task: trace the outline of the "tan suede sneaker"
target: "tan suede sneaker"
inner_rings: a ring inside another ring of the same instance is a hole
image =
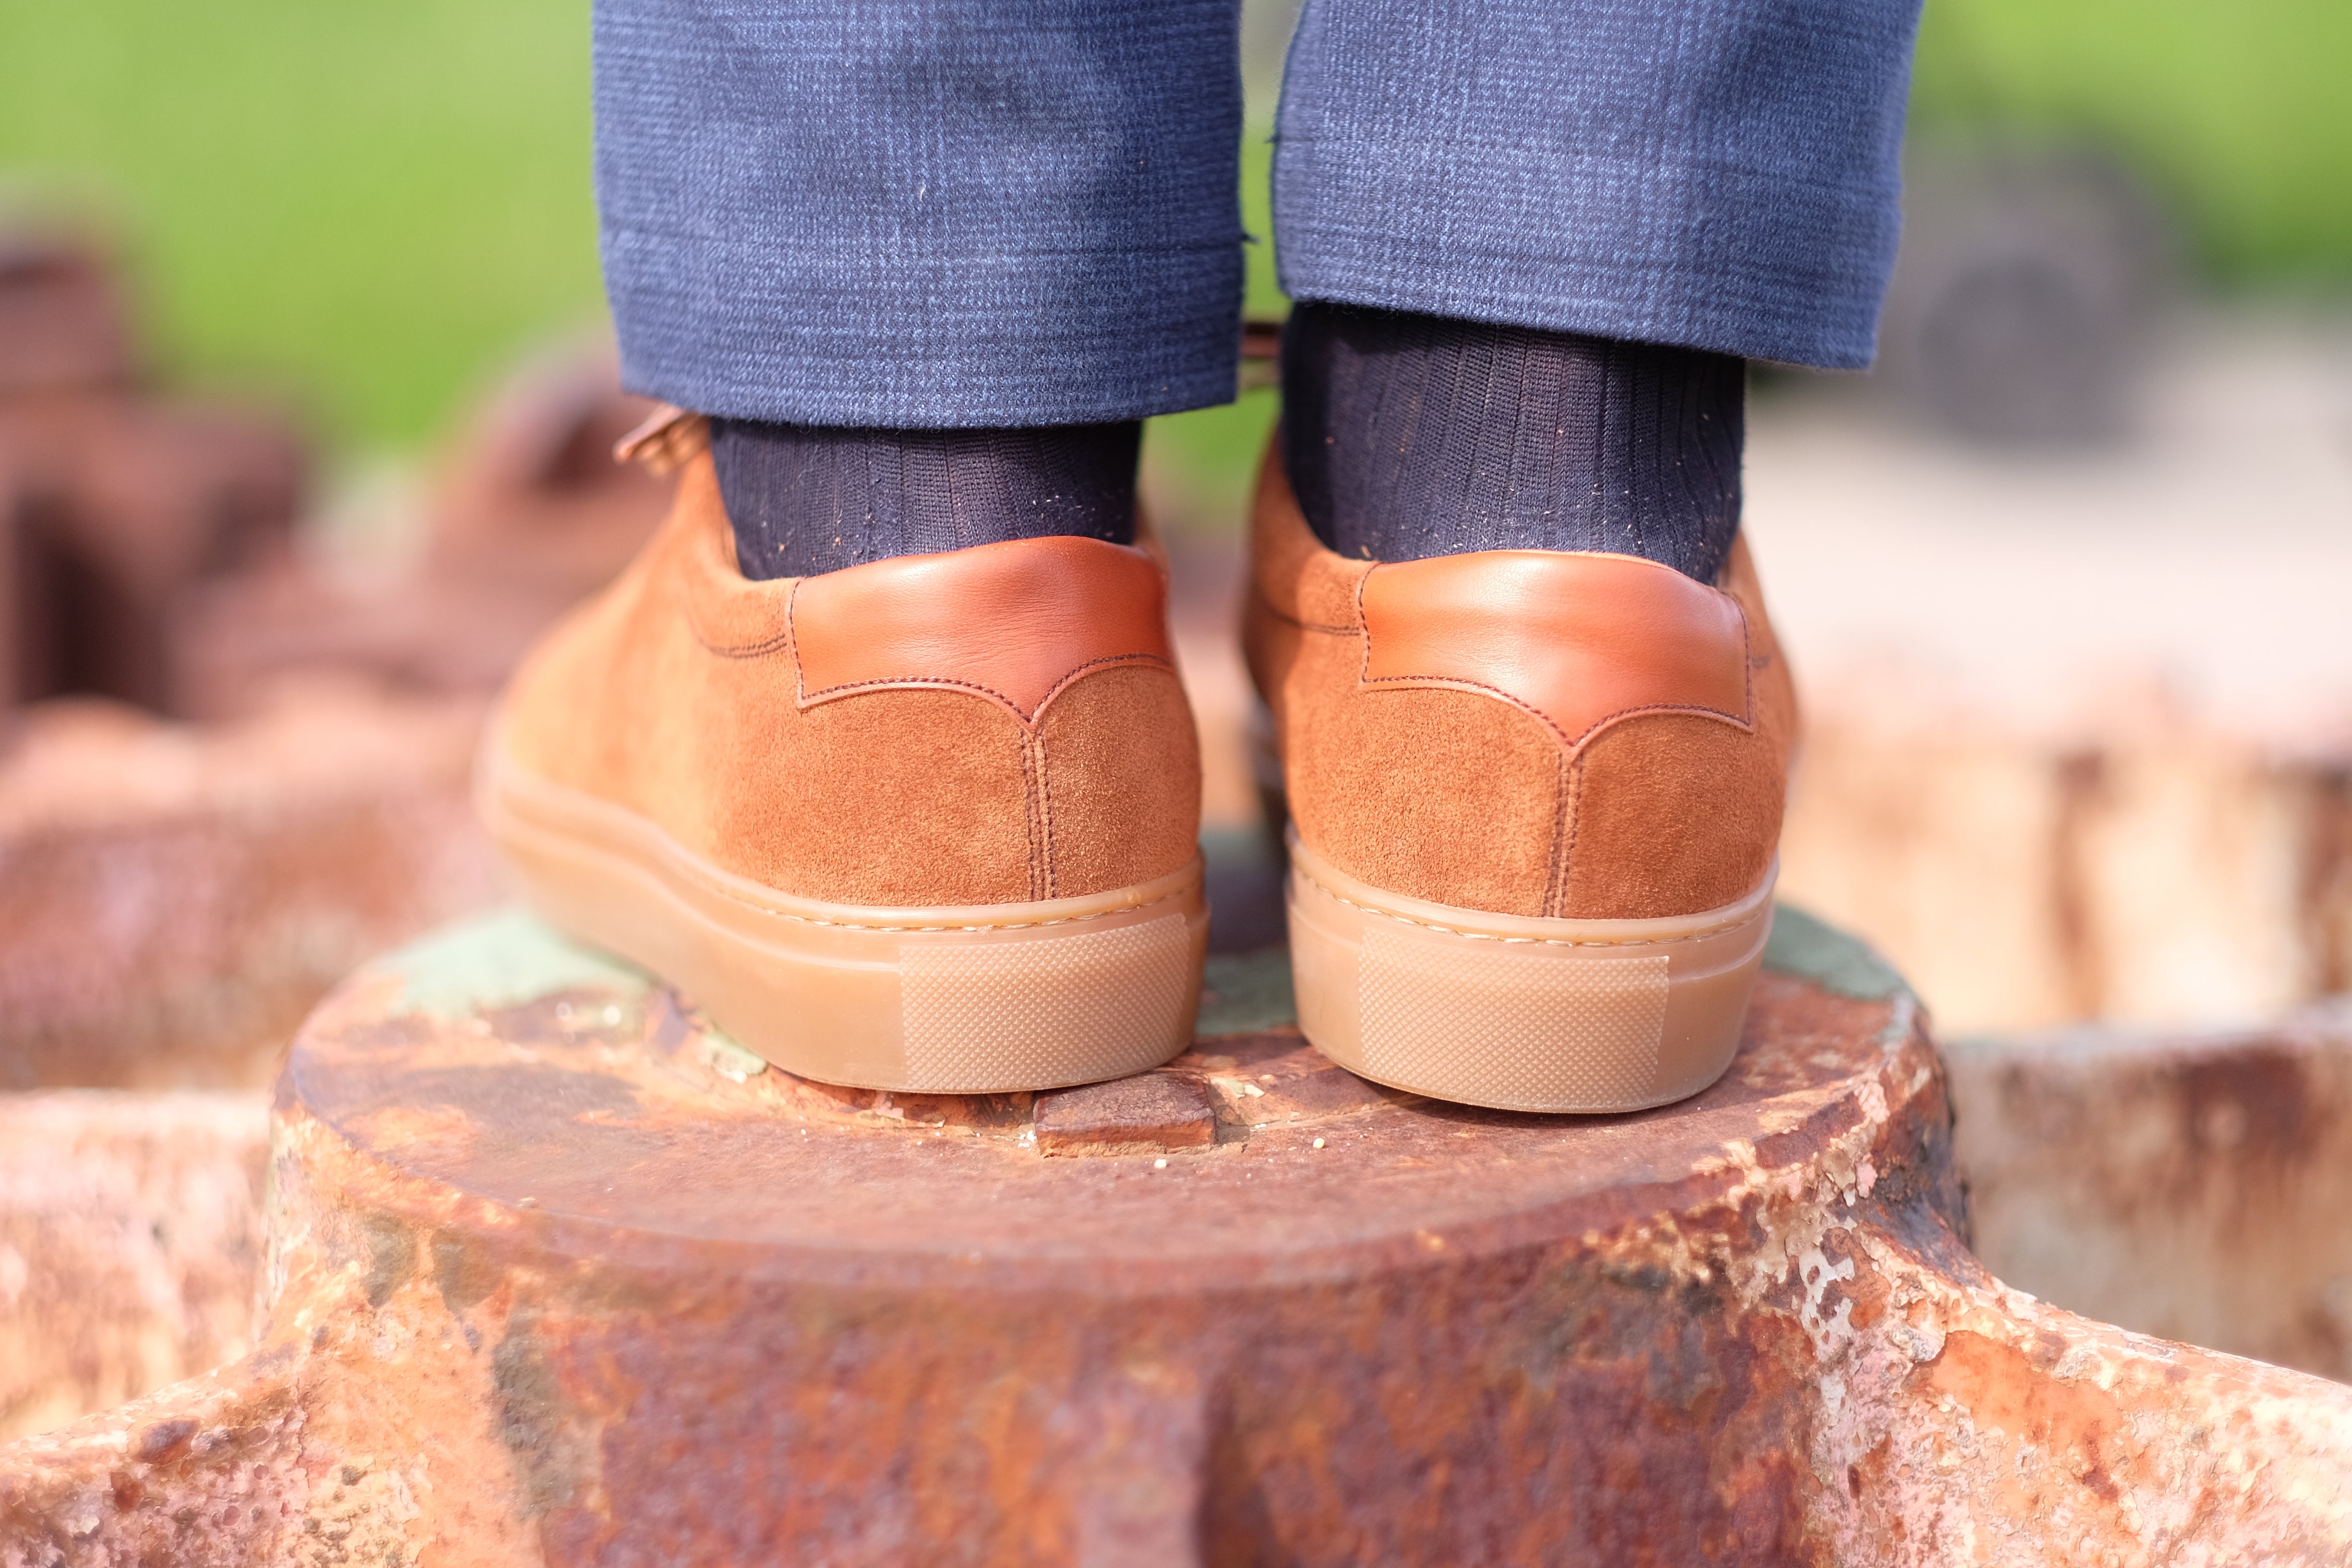
[[[672,515],[625,575],[552,631],[513,679],[486,742],[478,791],[482,815],[531,903],[555,924],[641,963],[675,984],[746,1047],[790,1071],[834,1083],[928,1093],[1031,1090],[1124,1075],[1162,1063],[1189,1043],[1207,932],[1198,830],[1200,770],[1194,725],[1170,653],[1163,568],[1148,552],[1081,538],[1046,538],[888,560],[809,578],[752,582],[740,575],[712,465],[694,424],[663,435],[686,465]]]
[[[1625,1111],[1686,1097],[1715,1080],[1732,1058],[1767,935],[1795,701],[1742,541],[1712,588],[1660,563],[1617,554],[1503,550],[1391,564],[1346,560],[1309,531],[1280,464],[1278,438],[1260,479],[1244,636],[1252,673],[1273,714],[1291,816],[1289,924],[1300,1026],[1318,1048],[1364,1078],[1446,1100],[1527,1111]]]

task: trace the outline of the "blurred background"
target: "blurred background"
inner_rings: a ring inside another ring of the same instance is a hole
[[[1876,938],[1916,977],[1950,1031],[2007,1030],[2102,1016],[2208,1026],[2257,1022],[2352,983],[2352,640],[2337,629],[2352,551],[2352,99],[2339,91],[2352,13],[2321,0],[1930,0],[1916,57],[1905,244],[1875,373],[1849,377],[1758,368],[1748,516],[1810,703],[1812,739],[1788,833],[1788,890]],[[317,5],[243,0],[226,16],[144,0],[11,9],[0,29],[0,693],[36,731],[121,735],[131,712],[56,699],[98,696],[184,721],[248,719],[321,690],[481,699],[538,626],[623,562],[661,506],[661,485],[604,457],[642,407],[615,395],[595,265],[584,8],[575,0]],[[1210,741],[1212,819],[1237,830],[1255,810],[1241,742],[1248,700],[1228,636],[1246,486],[1276,408],[1263,389],[1228,407],[1153,421],[1144,456],[1146,500],[1177,542],[1185,647]],[[1279,316],[1266,214],[1267,134],[1296,0],[1249,0],[1244,25],[1251,121],[1243,154],[1253,315]]]
[[[666,485],[608,457],[646,407],[617,393],[596,273],[584,0],[83,1],[0,9],[0,1086],[259,1087],[289,1032],[326,985],[381,947],[500,895],[464,799],[481,707],[535,630],[618,568],[661,513]],[[2325,0],[1927,0],[1913,98],[1906,237],[1876,372],[1839,377],[1759,366],[1750,414],[1747,520],[1808,707],[1809,731],[1784,842],[1783,894],[1876,941],[1920,987],[1961,1072],[1971,1039],[2006,1049],[2124,1027],[2208,1043],[2295,1029],[2352,980],[2352,7]],[[1223,949],[1279,941],[1244,743],[1249,699],[1233,637],[1245,491],[1276,409],[1264,389],[1229,406],[1152,422],[1143,490],[1173,543],[1180,646],[1203,726]],[[1252,313],[1279,316],[1266,215],[1267,133],[1295,5],[1249,0],[1244,20],[1252,128],[1243,150]],[[2266,1353],[2326,1371],[2352,1366],[2352,1255],[2306,1291]],[[171,1367],[126,1350],[102,1370],[15,1396],[0,1354],[0,1427],[17,1430],[151,1386]],[[2012,1279],[2063,1269],[2080,1235],[2008,1220],[1979,1181],[1979,1247]],[[236,1336],[186,1306],[166,1362],[209,1366]],[[2066,1297],[2137,1325],[2222,1344],[2219,1330]]]
[[[1814,737],[1789,837],[1789,890],[1877,938],[1916,976],[1950,1030],[2001,1029],[2102,1016],[2209,1024],[2254,1021],[2352,981],[2352,830],[2343,762],[2352,742],[2352,648],[2337,608],[2352,552],[2352,99],[2339,90],[2352,12],[2325,0],[1930,0],[1916,58],[1905,249],[1874,374],[1758,371],[1748,519],[1811,702]],[[611,572],[660,507],[658,487],[603,458],[637,410],[611,395],[590,198],[586,14],[579,0],[447,0],[322,6],[264,0],[202,13],[152,0],[13,7],[0,26],[0,505],[10,522],[0,700],[100,693],[184,719],[247,714],[331,671],[409,692],[485,692],[546,616]],[[1155,421],[1145,446],[1146,500],[1180,544],[1188,649],[1211,742],[1211,814],[1236,825],[1255,810],[1238,740],[1247,699],[1225,637],[1244,496],[1275,405],[1262,390],[1229,407]],[[1243,152],[1253,314],[1280,315],[1265,217],[1266,139],[1296,0],[1249,0],[1244,28],[1252,126]]]

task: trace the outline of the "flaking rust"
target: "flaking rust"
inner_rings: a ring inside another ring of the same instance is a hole
[[[509,918],[356,976],[303,1031],[278,1090],[268,1331],[247,1362],[0,1454],[0,1564],[147,1561],[452,1563],[613,1562],[1507,1563],[1589,1561],[1900,1563],[2341,1561],[2352,1555],[2352,1389],[2074,1318],[2003,1288],[1966,1250],[1943,1069],[1916,1009],[1853,947],[1819,932],[1779,949],[1731,1074],[1697,1100],[1634,1117],[1547,1119],[1465,1110],[1379,1090],[1329,1067],[1286,1027],[1204,1040],[1130,1099],[884,1097],[809,1084],[711,1047],[691,1008],[636,978],[569,958],[540,929]],[[1037,1135],[1056,1121],[1095,1157],[1053,1158]]]

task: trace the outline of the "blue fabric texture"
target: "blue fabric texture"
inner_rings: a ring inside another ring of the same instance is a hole
[[[926,427],[1107,423],[1232,398],[1242,281],[1236,157],[1242,131],[1236,0],[597,0],[594,12],[596,168],[605,279],[631,389],[711,415],[801,425]]]
[[[1874,355],[1877,310],[1897,245],[1898,158],[1919,0],[1308,0],[1289,55],[1275,153],[1275,217],[1281,279],[1294,296],[1837,368],[1863,367]]]
[[[1236,157],[1241,133],[1237,0],[595,0],[596,174],[605,274],[631,389],[720,416],[809,426],[939,428],[1107,423],[1221,402],[1233,395],[1241,276]],[[1276,146],[1276,254],[1293,297],[1835,367],[1866,364],[1897,234],[1896,163],[1918,0],[1308,0],[1291,54]]]

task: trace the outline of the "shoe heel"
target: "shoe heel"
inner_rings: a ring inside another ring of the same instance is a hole
[[[1642,921],[1571,921],[1496,915],[1391,895],[1344,876],[1292,837],[1287,906],[1299,1023],[1309,1041],[1341,1066],[1378,1083],[1452,1101],[1528,1112],[1626,1112],[1696,1094],[1721,1076],[1734,1056],[1770,924],[1773,874],[1737,903],[1691,917]]]
[[[790,1072],[829,1083],[919,1093],[989,1093],[1042,1089],[1125,1076],[1165,1063],[1191,1043],[1209,922],[1201,860],[1148,884],[1079,898],[961,908],[882,909],[814,902],[747,881],[692,856],[635,813],[536,778],[504,760],[494,736],[477,782],[480,813],[524,898],[555,925],[661,975],[752,1053]]]

